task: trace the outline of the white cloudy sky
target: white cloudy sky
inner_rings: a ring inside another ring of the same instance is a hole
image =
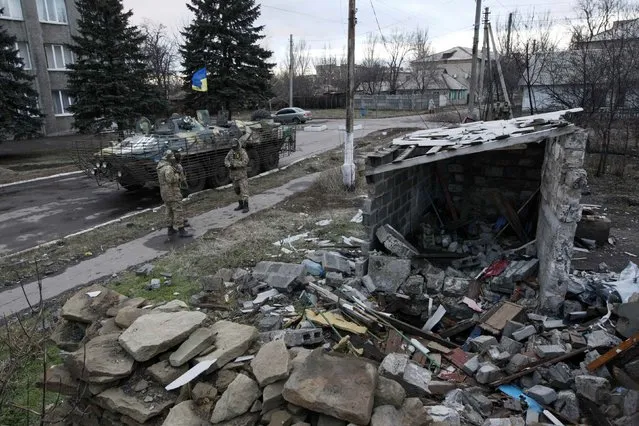
[[[428,28],[433,47],[437,52],[456,46],[472,47],[472,29],[474,20],[475,2],[471,0],[357,0],[357,41],[359,46],[356,56],[361,58],[362,46],[367,34],[372,32],[389,36],[394,30],[405,31],[419,27]],[[296,39],[304,39],[310,44],[313,54],[320,55],[326,45],[340,55],[345,52],[347,28],[348,0],[260,0],[262,15],[258,22],[265,26],[265,46],[274,52],[275,60],[279,63],[287,51],[289,33]],[[504,22],[509,12],[517,10],[520,14],[527,14],[534,10],[536,15],[547,11],[558,24],[565,26],[567,20],[575,17],[573,6],[577,0],[485,0],[481,6],[490,8],[492,21]],[[175,31],[190,20],[190,15],[184,2],[179,0],[123,0],[124,7],[134,11],[133,23],[138,24],[146,20],[162,23]],[[379,27],[376,22],[373,9],[377,12]],[[558,38],[563,33],[558,29]]]

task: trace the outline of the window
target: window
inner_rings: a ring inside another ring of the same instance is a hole
[[[4,13],[0,17],[0,18],[5,19],[9,19],[22,20],[23,18],[21,4],[20,0],[0,0],[0,9],[4,9]]]
[[[68,46],[51,44],[49,45],[45,45],[45,51],[47,60],[48,70],[66,70],[68,65],[74,63],[73,54]]]
[[[38,15],[41,22],[45,22],[67,24],[67,15],[65,1],[63,0],[37,0]]]
[[[69,96],[68,92],[64,91],[52,91],[52,95],[54,104],[54,112],[56,116],[71,115],[71,113],[67,108],[74,103],[73,98]]]
[[[18,57],[22,59],[23,63],[23,69],[28,70],[32,69],[32,66],[30,57],[30,53],[28,43],[24,42],[16,42],[15,47],[18,52]]]

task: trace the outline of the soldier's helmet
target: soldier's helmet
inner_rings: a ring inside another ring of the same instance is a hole
[[[239,139],[234,137],[234,138],[231,139],[231,144],[232,148],[237,148],[241,147],[241,145]]]
[[[173,151],[171,150],[167,150],[164,154],[163,159],[169,161],[175,161],[175,157]]]

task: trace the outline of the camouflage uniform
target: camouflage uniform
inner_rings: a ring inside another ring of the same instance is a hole
[[[168,233],[171,235],[175,233],[175,228],[177,228],[181,236],[188,236],[184,230],[185,218],[182,200],[182,195],[180,187],[184,177],[181,167],[176,161],[172,151],[167,152],[157,166],[158,179],[160,184],[160,192],[166,208]]]
[[[229,169],[230,178],[232,179],[235,191],[239,198],[239,207],[235,210],[244,210],[244,212],[248,212],[248,200],[249,196],[248,189],[248,182],[247,169],[249,162],[249,157],[246,151],[238,140],[234,139],[232,142],[233,148],[227,155],[224,162],[225,166]]]

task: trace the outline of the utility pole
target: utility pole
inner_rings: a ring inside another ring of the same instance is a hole
[[[475,119],[475,98],[478,78],[477,73],[478,46],[479,42],[479,35],[481,12],[481,0],[476,0],[476,6],[474,30],[473,42],[472,59],[470,82],[469,101],[468,114],[471,119]]]
[[[493,75],[490,51],[489,32],[488,28],[489,22],[489,16],[490,12],[487,6],[484,13],[484,40],[486,47],[486,66],[488,77],[487,85],[488,93],[486,105],[486,120],[492,120],[493,100],[493,95],[492,91],[493,83]]]
[[[510,54],[511,33],[511,32],[513,20],[513,12],[509,13],[507,28],[506,50],[506,56],[508,57]]]
[[[294,69],[294,65],[293,42],[293,36],[294,35],[290,34],[290,57],[289,62],[290,60],[289,71],[289,107],[293,107],[293,89]]]
[[[480,70],[479,71],[478,94],[478,103],[477,103],[479,118],[483,117],[482,111],[482,107],[483,102],[484,88],[486,68],[487,63],[486,62],[488,54],[487,50],[488,48],[486,37],[485,36],[482,45],[482,53],[480,62],[479,66]],[[487,105],[483,105],[485,107]]]
[[[348,76],[347,110],[346,113],[346,136],[344,144],[344,163],[342,167],[343,180],[344,184],[349,190],[355,188],[355,182],[356,170],[354,162],[354,138],[353,131],[354,109],[355,75],[355,37],[356,15],[356,0],[349,0],[348,29],[348,58],[347,62]]]
[[[492,28],[491,24],[489,22],[488,26],[493,49],[494,53],[495,60],[499,76],[503,94],[505,102],[508,106],[509,118],[512,118],[512,106],[510,103],[509,95],[507,89],[503,72],[501,67],[499,55],[497,51],[496,45]]]

